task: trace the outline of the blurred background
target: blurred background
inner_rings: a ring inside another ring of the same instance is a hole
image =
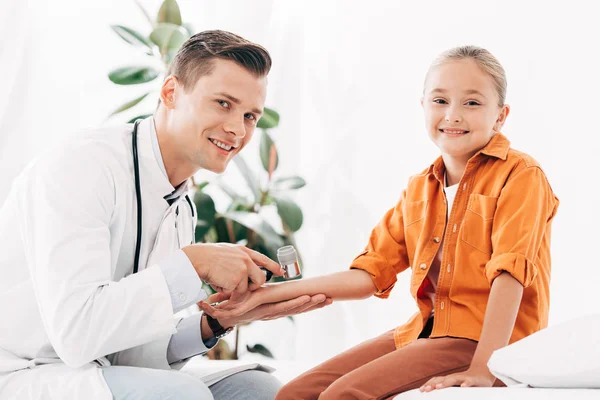
[[[431,61],[444,49],[470,43],[489,49],[505,67],[508,78],[507,103],[513,107],[504,130],[515,148],[533,155],[541,164],[562,204],[553,227],[553,267],[550,324],[597,311],[595,290],[600,283],[600,265],[595,246],[600,218],[598,182],[600,63],[596,7],[589,1],[431,1],[423,2],[373,1],[177,0],[183,21],[192,32],[210,29],[229,30],[268,48],[274,60],[266,106],[278,112],[280,123],[269,131],[280,161],[271,178],[301,176],[307,184],[287,194],[302,212],[302,224],[293,237],[302,256],[305,277],[312,277],[346,269],[364,247],[370,231],[387,209],[394,206],[409,177],[427,167],[439,155],[436,147],[427,138],[420,101],[424,76]],[[117,85],[107,78],[110,72],[127,65],[162,66],[117,35],[111,25],[123,25],[148,36],[153,29],[139,5],[154,19],[163,0],[44,1],[34,0],[0,0],[0,204],[4,201],[15,175],[37,154],[82,128],[121,123],[155,108],[155,91],[134,107],[108,118],[119,106],[157,88],[162,78],[140,85]],[[409,275],[403,275],[388,299],[338,303],[319,311],[289,319],[245,325],[239,339],[239,358],[252,359],[263,356],[248,351],[246,346],[265,345],[275,358],[313,365],[353,345],[400,325],[416,310],[408,293]],[[217,176],[200,172],[195,181],[209,183],[203,190],[213,198],[216,211],[223,214],[230,203],[217,183]],[[258,134],[243,155],[249,168],[255,171],[262,186],[269,182],[260,157],[262,140]],[[241,196],[253,196],[242,172],[233,162],[222,179]],[[274,208],[265,207],[264,214],[278,215]]]

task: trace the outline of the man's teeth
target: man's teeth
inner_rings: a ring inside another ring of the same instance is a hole
[[[232,148],[232,146],[227,145],[219,141],[212,139],[210,139],[211,141],[212,142],[219,147],[227,151],[230,151]]]

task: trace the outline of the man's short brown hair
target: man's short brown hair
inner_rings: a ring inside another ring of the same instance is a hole
[[[212,60],[217,59],[231,60],[257,76],[264,76],[269,73],[271,66],[271,57],[266,49],[235,34],[226,31],[216,30],[211,30],[195,34],[182,45],[170,66],[167,75],[174,75],[183,86],[186,91],[191,90],[200,77],[209,74],[214,67]]]

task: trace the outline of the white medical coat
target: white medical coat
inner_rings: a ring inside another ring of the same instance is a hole
[[[187,203],[176,216],[173,210],[179,202],[170,205],[162,198],[175,190],[160,169],[152,150],[150,118],[141,122],[138,129],[138,146],[143,207],[143,229],[139,273],[131,275],[135,250],[137,215],[132,154],[132,124],[86,132],[39,157],[16,179],[8,197],[0,212],[0,397],[31,399],[112,399],[111,394],[103,378],[100,365],[126,365],[167,369],[166,349],[179,319],[174,317],[169,289],[157,261],[183,245],[172,220],[161,224],[164,218],[176,218],[179,225],[190,226],[188,242],[193,234],[193,213]],[[160,245],[154,246],[159,231]]]

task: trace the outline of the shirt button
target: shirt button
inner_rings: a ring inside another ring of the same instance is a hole
[[[180,293],[179,298],[181,301],[185,301],[187,298],[187,297],[184,293]]]
[[[451,270],[451,266],[449,263],[447,266],[447,271],[449,274]]]
[[[421,263],[423,264],[419,264],[421,265],[419,266],[421,270],[425,270],[427,267],[428,266],[424,263]]]
[[[440,238],[438,237],[434,237],[433,240],[435,243],[439,243],[440,242]]]
[[[441,310],[445,309],[444,308],[444,302],[442,301],[440,305]]]

